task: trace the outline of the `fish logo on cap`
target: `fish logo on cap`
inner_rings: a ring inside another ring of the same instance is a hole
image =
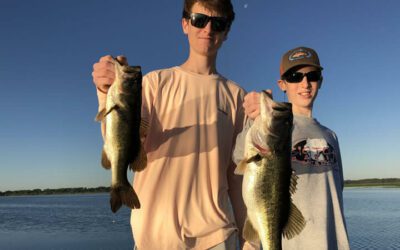
[[[311,52],[307,50],[303,49],[300,49],[293,51],[290,55],[288,59],[291,61],[300,60],[300,59],[309,58],[312,56]]]

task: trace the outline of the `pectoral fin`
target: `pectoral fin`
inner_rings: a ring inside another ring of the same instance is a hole
[[[245,159],[243,160],[237,165],[235,169],[234,174],[239,175],[243,175],[246,169],[247,165],[247,160]]]
[[[259,236],[257,232],[254,228],[252,224],[248,218],[247,216],[246,218],[243,229],[243,238],[247,241],[256,243],[260,242]]]
[[[104,120],[105,118],[112,110],[120,108],[116,105],[111,106],[108,110],[104,108],[98,112],[98,114],[96,116],[95,121],[96,121],[100,122]]]
[[[95,121],[100,122],[104,120],[105,116],[105,112],[106,112],[105,108],[101,110],[97,113],[97,114],[95,118]]]

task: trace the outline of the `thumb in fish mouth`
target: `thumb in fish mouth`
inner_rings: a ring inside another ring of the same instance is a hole
[[[115,58],[121,65],[128,65],[128,61],[126,57],[124,55],[120,55]]]

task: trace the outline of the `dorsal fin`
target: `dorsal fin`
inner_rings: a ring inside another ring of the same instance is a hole
[[[141,171],[146,168],[147,162],[147,155],[143,147],[142,143],[141,143],[137,157],[131,161],[129,165],[131,170],[134,171]]]
[[[290,182],[290,184],[289,191],[291,196],[294,195],[294,194],[297,189],[297,183],[298,177],[295,172],[296,171],[292,171]]]
[[[147,132],[149,128],[149,124],[146,120],[142,119],[141,119],[139,131],[139,137],[140,142],[139,151],[137,157],[130,162],[130,167],[132,171],[141,171],[146,168],[147,162],[147,154],[144,148],[143,142],[142,138],[146,138]]]
[[[290,207],[289,215],[287,223],[283,229],[282,233],[285,238],[290,239],[299,234],[304,228],[306,224],[305,220],[302,214],[296,206],[291,202]]]
[[[284,228],[282,233],[285,238],[290,239],[299,234],[304,228],[306,223],[304,218],[302,214],[296,206],[292,201],[292,199],[291,198],[289,214],[288,220]],[[297,188],[297,183],[298,177],[295,172],[296,171],[292,171],[290,185],[289,189],[290,195],[291,197],[294,194]]]

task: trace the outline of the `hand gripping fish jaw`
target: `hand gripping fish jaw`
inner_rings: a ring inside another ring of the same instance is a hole
[[[147,162],[146,155],[140,140],[141,120],[141,116],[142,74],[139,66],[134,67],[125,65],[122,66],[118,61],[114,60],[115,72],[115,78],[113,83],[107,92],[106,107],[96,115],[96,120],[104,122],[106,128],[101,162],[104,168],[111,169],[111,196],[110,200],[111,210],[115,213],[123,204],[132,209],[140,208],[139,198],[127,178],[127,172],[129,167],[135,171],[140,171],[145,168]]]

